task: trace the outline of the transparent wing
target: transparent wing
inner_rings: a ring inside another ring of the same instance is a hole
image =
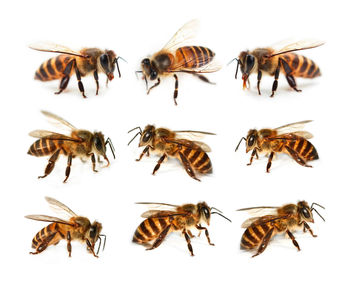
[[[211,150],[210,146],[203,142],[199,141],[192,141],[192,142],[201,148],[202,148],[203,151],[207,152],[211,152]]]
[[[187,65],[191,66],[193,61],[197,61],[195,60],[197,59],[193,57],[186,61],[182,61],[177,64],[172,65],[172,72],[178,72],[197,73],[212,73],[217,71],[221,69],[222,66],[214,59],[210,62],[207,64],[197,68],[190,68],[186,67]],[[201,60],[201,56],[198,56],[197,58],[200,62]]]
[[[278,135],[284,134],[288,133],[299,132],[306,126],[304,125],[313,121],[311,120],[305,120],[303,121],[292,123],[285,125],[279,127],[274,129],[275,130],[276,130]]]
[[[308,49],[315,48],[320,46],[324,44],[325,42],[317,40],[301,40],[287,45],[278,50],[275,50],[275,51],[270,57],[286,53],[291,52]]]
[[[289,134],[296,135],[302,137],[306,139],[310,139],[313,138],[313,134],[309,133],[311,132],[305,131],[294,131],[296,132],[292,132]]]
[[[168,42],[163,48],[163,50],[164,50],[170,51],[168,52],[175,51],[178,47],[182,46],[188,41],[193,38],[194,38],[197,33],[199,26],[199,21],[195,19],[188,22],[181,27]]]
[[[41,112],[49,119],[51,123],[58,125],[63,125],[71,129],[72,130],[76,130],[76,128],[71,124],[64,119],[54,114],[47,111],[42,110]]]
[[[149,210],[142,213],[141,217],[145,218],[156,217],[166,217],[173,216],[175,214],[181,215],[181,212],[180,214],[175,211],[169,210]]]
[[[44,215],[28,215],[24,217],[26,218],[38,221],[51,222],[56,222],[69,225],[73,225],[72,224],[65,220],[55,217]]]
[[[61,134],[45,130],[34,130],[29,133],[29,136],[36,138],[42,138],[47,136],[56,135],[61,135]]]
[[[172,143],[183,146],[193,149],[199,149],[199,147],[202,151],[209,152],[211,151],[211,149],[208,145],[203,142],[197,141],[192,141],[185,139],[172,139],[164,138],[164,141],[168,143]]]
[[[236,211],[246,211],[253,217],[260,217],[266,215],[275,215],[277,212],[277,208],[279,207],[271,206],[259,206],[257,207],[252,207],[239,209]]]
[[[176,134],[176,138],[183,139],[187,139],[191,140],[198,139],[202,139],[206,136],[204,135],[216,135],[215,133],[200,131],[184,130],[180,130],[178,131],[174,131]],[[202,147],[206,147],[210,149],[210,147],[204,143],[202,142],[196,141],[192,141]]]
[[[44,138],[52,140],[61,140],[77,142],[79,143],[84,141],[81,139],[72,138],[72,137],[61,134],[48,131],[44,130],[35,130],[31,132],[30,131],[29,135],[35,138]]]
[[[45,197],[46,200],[49,204],[52,209],[56,212],[60,214],[64,214],[69,216],[70,217],[75,217],[79,216],[75,213],[68,207],[62,203],[55,199],[50,197]]]
[[[49,42],[38,42],[30,45],[28,46],[32,49],[40,51],[47,52],[59,53],[77,56],[87,58],[88,56],[82,54],[78,51],[71,50],[70,48],[64,46]]]
[[[253,217],[249,218],[242,223],[241,228],[248,228],[253,222],[257,221],[260,217]]]

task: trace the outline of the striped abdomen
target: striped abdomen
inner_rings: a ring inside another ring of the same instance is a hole
[[[261,242],[264,237],[270,230],[274,228],[274,226],[270,223],[272,222],[264,222],[266,223],[258,224],[253,224],[248,227],[243,234],[241,240],[241,244],[240,242],[241,249],[252,249],[259,246]]]
[[[60,55],[58,56],[50,59],[41,64],[39,68],[37,70],[34,78],[41,81],[48,81],[63,78],[64,74],[63,73],[68,63],[72,60],[72,56],[66,55]],[[71,72],[72,73],[73,71],[73,67]]]
[[[293,53],[286,53],[288,54],[281,55],[282,60],[284,60],[288,66],[287,68],[285,67],[283,68],[286,73],[288,73],[293,76],[307,78],[313,78],[321,75],[320,69],[319,68],[316,63],[309,59],[301,55],[300,55]],[[291,70],[285,70],[289,68]]]
[[[44,156],[52,154],[58,149],[62,147],[59,146],[64,142],[61,140],[53,141],[55,140],[44,138],[40,138],[42,139],[39,139],[31,145],[30,149],[28,150],[28,154],[35,156]]]
[[[211,173],[212,171],[212,165],[209,156],[200,147],[196,148],[192,148],[183,146],[179,151],[185,156],[195,170],[200,173]]]
[[[287,140],[285,147],[286,146],[287,146],[294,150],[296,153],[306,161],[310,161],[315,160],[319,158],[316,148],[307,140],[301,137],[297,138],[299,139],[293,140]]]
[[[176,61],[177,61],[176,65],[181,65],[181,67],[188,68],[198,68],[207,64],[212,61],[213,58],[215,54],[208,48],[199,46],[184,46],[186,47],[181,47],[176,50]]]
[[[150,217],[143,221],[138,227],[135,231],[133,238],[133,242],[142,243],[146,243],[153,240],[157,238],[162,231],[168,227],[171,223],[170,217],[166,218],[164,218]]]
[[[46,247],[45,248],[49,245],[53,244],[57,244],[64,236],[63,234],[59,232],[59,224],[57,223],[51,223],[36,234],[32,241],[32,248],[33,248],[40,251],[42,247]]]

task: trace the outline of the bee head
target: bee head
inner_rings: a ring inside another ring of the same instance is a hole
[[[200,221],[205,222],[208,226],[210,225],[211,209],[205,202],[201,202],[197,204],[198,211],[200,216]]]
[[[151,125],[147,125],[142,132],[139,144],[139,147],[150,145],[152,143],[155,133],[155,126]]]
[[[152,63],[149,58],[144,58],[141,63],[141,67],[145,76],[150,78],[150,80],[154,80],[157,79],[158,75],[157,69],[155,67]]]
[[[243,89],[247,88],[246,87],[246,83],[250,74],[254,71],[256,64],[257,61],[255,57],[247,51],[244,51],[240,53],[239,58],[241,73],[242,71]]]
[[[249,130],[248,134],[246,138],[246,151],[247,153],[256,147],[258,138],[258,131],[254,129],[253,130]]]
[[[312,210],[306,201],[301,201],[297,203],[298,208],[298,212],[301,219],[302,220],[308,222],[314,223],[313,214],[312,215]]]
[[[102,224],[96,221],[94,221],[92,225],[90,227],[86,234],[87,243],[89,243],[90,244],[92,249],[94,250],[95,249],[95,245],[98,240],[100,241],[98,247],[96,254],[97,255],[99,254],[100,248],[102,241],[101,237],[104,237],[103,251],[104,249],[106,240],[106,236],[101,234],[100,234],[102,230]]]
[[[93,135],[93,142],[92,144],[93,150],[97,155],[106,156],[106,151],[104,135],[100,132],[95,132]]]
[[[111,50],[105,50],[105,53],[104,53],[98,58],[99,64],[102,70],[107,76],[109,81],[113,80],[114,79],[114,75],[115,65],[117,65],[118,73],[119,73],[119,77],[121,77],[120,70],[119,71],[118,59],[121,57],[116,57],[116,54]]]

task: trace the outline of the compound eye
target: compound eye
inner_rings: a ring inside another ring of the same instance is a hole
[[[108,62],[109,64],[108,56],[105,54],[101,55],[100,58],[101,66],[106,70],[108,70],[109,67],[107,66],[109,65]]]
[[[253,68],[255,60],[254,56],[248,54],[246,58],[247,71],[249,71]]]
[[[303,208],[302,210],[302,214],[306,219],[307,217],[307,219],[311,217],[309,211],[305,208]]]
[[[210,217],[210,213],[208,209],[206,208],[204,208],[203,211],[206,218],[207,219],[211,218]]]
[[[252,135],[248,140],[248,146],[250,146],[250,147],[254,145],[255,139],[254,135],[253,137]]]
[[[97,150],[102,150],[103,146],[103,145],[100,138],[99,137],[95,137],[95,139],[94,143]]]
[[[142,141],[144,142],[148,142],[149,141],[151,137],[151,133],[150,132],[146,132],[144,136],[143,137]]]
[[[90,234],[89,232],[90,238],[94,238],[96,235],[96,227],[91,227],[90,230]]]
[[[150,79],[153,80],[157,78],[157,72],[156,71],[152,71],[150,75]]]

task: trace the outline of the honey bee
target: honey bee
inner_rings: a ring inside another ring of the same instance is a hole
[[[109,160],[106,155],[106,145],[109,144],[113,156],[115,159],[114,148],[110,138],[105,139],[103,134],[100,132],[93,132],[78,129],[62,118],[56,115],[46,111],[42,111],[43,114],[54,121],[69,128],[71,132],[70,136],[65,135],[45,130],[36,130],[29,133],[29,135],[39,139],[31,145],[28,151],[28,154],[38,157],[51,155],[43,176],[39,176],[38,178],[44,178],[51,173],[60,154],[68,156],[66,171],[66,177],[64,182],[66,182],[70,174],[70,170],[73,158],[80,157],[83,161],[87,158],[91,159],[93,172],[97,172],[96,167],[96,160],[95,155],[97,155],[99,163],[103,162],[99,160],[101,155],[107,162],[106,168],[110,165]]]
[[[194,237],[193,236],[190,229],[194,227],[200,232],[204,229],[209,245],[214,245],[210,239],[208,229],[200,224],[205,222],[209,227],[210,223],[211,214],[217,214],[231,222],[231,220],[224,216],[221,211],[213,207],[210,208],[205,202],[200,202],[197,204],[185,204],[181,206],[164,203],[156,203],[142,202],[136,204],[146,204],[153,205],[155,209],[161,206],[165,207],[164,210],[154,209],[149,210],[143,213],[140,217],[147,218],[136,228],[133,238],[133,242],[148,246],[147,250],[151,250],[157,248],[164,240],[168,234],[174,231],[181,231],[186,240],[188,248],[192,256],[194,256],[190,238]],[[154,240],[152,245],[148,244]]]
[[[308,161],[319,159],[316,149],[307,139],[311,139],[313,136],[310,132],[299,130],[304,127],[305,124],[311,122],[311,120],[303,121],[289,124],[273,129],[263,129],[259,130],[253,129],[248,131],[247,137],[242,137],[234,151],[237,151],[242,140],[246,140],[246,153],[252,150],[250,161],[248,165],[252,164],[254,157],[259,158],[258,153],[269,154],[269,158],[266,170],[268,173],[275,153],[284,153],[288,155],[292,158],[299,164],[306,167],[313,167],[307,164]]]
[[[324,209],[324,207],[316,203],[312,203],[311,208],[306,201],[301,201],[296,204],[288,204],[281,207],[273,207],[269,206],[255,207],[240,209],[237,211],[252,210],[258,212],[265,209],[272,210],[271,214],[263,216],[249,218],[242,224],[242,228],[246,228],[246,229],[241,238],[241,249],[245,250],[249,250],[257,248],[257,253],[252,257],[254,257],[260,254],[265,250],[271,239],[274,235],[286,233],[299,252],[300,248],[292,232],[299,230],[302,228],[304,232],[308,231],[313,237],[317,237],[308,224],[308,222],[314,223],[312,211],[315,211],[325,222],[325,220],[313,206],[316,205]]]
[[[99,252],[102,241],[100,237],[104,237],[103,251],[105,246],[106,236],[101,234],[102,224],[95,221],[91,224],[88,218],[77,215],[69,208],[65,205],[51,197],[44,197],[53,209],[58,210],[69,216],[69,220],[65,220],[55,217],[43,215],[27,215],[26,218],[40,221],[49,222],[51,223],[36,234],[32,241],[32,247],[36,251],[29,254],[38,254],[44,251],[49,245],[57,245],[62,239],[67,240],[67,248],[70,258],[72,249],[71,242],[75,240],[84,243],[86,243],[88,252],[92,254],[96,257],[98,257]],[[95,252],[95,245],[98,240],[100,241],[96,254]]]
[[[216,135],[212,133],[199,131],[174,131],[164,128],[156,128],[152,125],[147,125],[143,130],[139,127],[131,129],[128,133],[137,129],[140,131],[132,138],[128,145],[140,134],[140,138],[139,147],[145,147],[139,158],[135,161],[140,161],[145,154],[149,155],[149,151],[153,151],[161,155],[153,171],[153,176],[161,165],[165,158],[169,156],[176,158],[180,161],[185,169],[187,174],[195,180],[200,181],[196,176],[195,172],[202,174],[207,174],[212,172],[212,165],[209,156],[205,153],[211,151],[210,147],[205,143],[198,141],[193,141],[181,138],[181,135],[199,136],[203,134],[210,135]]]
[[[242,73],[243,89],[246,89],[250,74],[257,73],[257,87],[259,95],[261,95],[260,88],[260,83],[263,73],[274,76],[274,80],[271,97],[273,97],[278,86],[278,81],[280,70],[285,74],[289,86],[299,93],[301,90],[297,88],[295,77],[310,78],[314,78],[321,75],[320,69],[315,62],[301,55],[293,53],[295,51],[310,49],[323,45],[325,42],[305,41],[299,41],[285,46],[281,49],[277,50],[273,48],[257,48],[252,51],[244,51],[240,53],[239,57],[234,59],[237,61],[237,67],[235,77],[237,80],[238,67],[239,65]]]
[[[178,86],[178,78],[176,73],[189,73],[194,75],[205,82],[211,83],[202,73],[209,73],[218,71],[221,68],[219,64],[213,61],[215,54],[208,48],[200,46],[184,46],[185,42],[194,37],[196,29],[199,21],[193,20],[184,25],[159,52],[155,53],[151,57],[143,59],[141,63],[141,67],[142,71],[135,71],[143,74],[143,78],[146,82],[147,94],[155,87],[160,84],[160,78],[169,75],[173,75],[175,79],[174,101],[177,106]],[[147,78],[152,81],[157,79],[157,81],[152,87],[148,88],[148,83]]]
[[[107,77],[107,82],[113,80],[114,76],[115,64],[117,67],[120,78],[121,76],[118,61],[121,57],[117,57],[114,51],[110,50],[103,50],[95,48],[84,48],[79,51],[74,51],[64,46],[44,42],[31,45],[30,48],[41,51],[48,52],[61,53],[61,54],[46,61],[40,65],[35,74],[35,80],[48,81],[60,79],[59,91],[55,92],[55,94],[59,94],[64,90],[65,90],[69,82],[71,76],[75,73],[78,81],[78,87],[83,97],[86,98],[83,84],[80,78],[93,73],[96,84],[96,95],[98,95],[99,89],[99,80],[98,73],[104,73]]]

